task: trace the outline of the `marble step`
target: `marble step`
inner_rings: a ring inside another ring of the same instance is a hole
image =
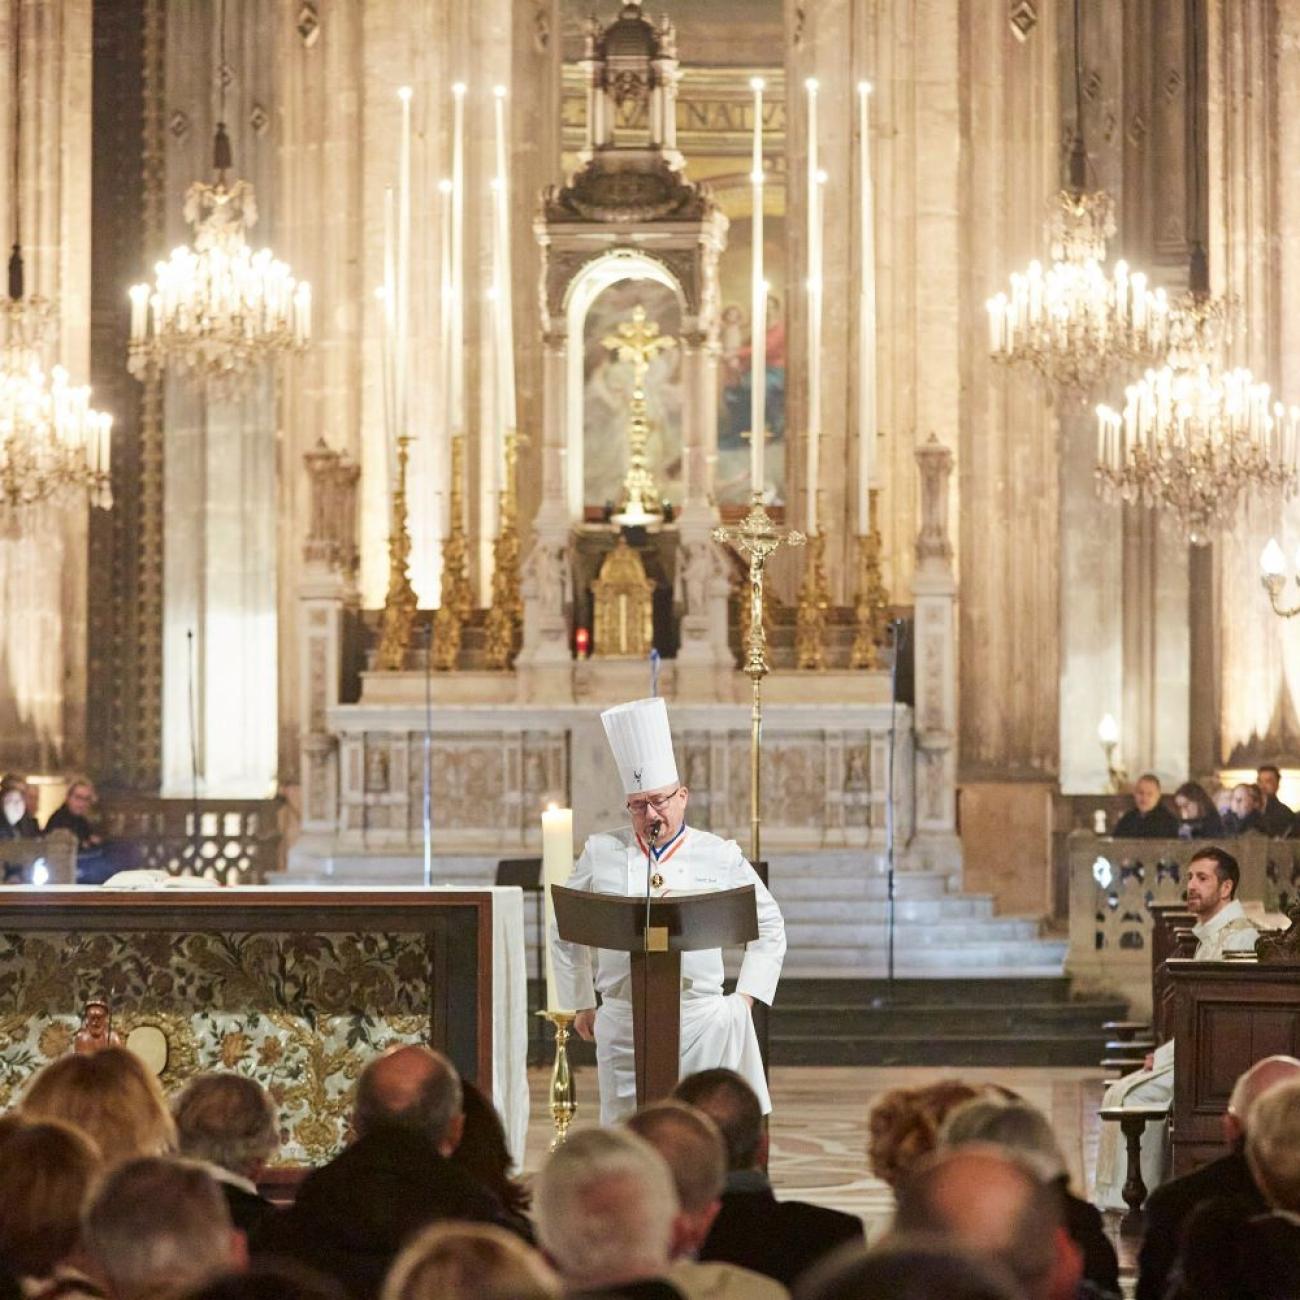
[[[825,1065],[873,1067],[906,1066],[927,1066],[948,1069],[971,1067],[1054,1067],[1095,1068],[1100,1058],[1099,1044],[1089,1037],[1069,1034],[1022,1037],[1018,1035],[990,1035],[968,1038],[920,1036],[802,1036],[772,1041],[769,1058],[772,1066]]]
[[[895,926],[895,941],[901,947],[958,947],[971,942],[988,943],[1037,943],[1039,924],[1033,919],[998,917],[978,920],[958,920],[914,923],[901,921]],[[857,945],[866,948],[881,947],[887,942],[888,934],[886,923],[861,924],[855,918],[838,921],[805,921],[802,914],[786,911],[787,944],[791,947],[812,952],[826,947],[835,948]]]
[[[978,1008],[987,1006],[1002,1007],[1011,1002],[1028,1005],[1078,1005],[1069,978],[1060,974],[1048,977],[1021,977],[1009,985],[1005,979],[967,978],[946,982],[927,979],[896,979],[892,984],[875,978],[791,979],[782,982],[780,1002],[784,1006],[820,1006],[829,1002],[846,1007],[910,1006],[922,1014],[932,1008],[950,1011],[954,1005]]]
[[[1104,1021],[1122,1001],[1019,1003],[1010,990],[1017,981],[1002,981],[1004,1002],[1000,1005],[977,1005],[950,1003],[944,1006],[929,1006],[890,1000],[877,1007],[832,1003],[810,1006],[789,1003],[781,991],[771,1012],[771,1034],[774,1039],[788,1035],[867,1036],[946,1036],[956,1038],[984,1036],[1082,1034],[1096,1040],[1100,1054],[1105,1045]]]

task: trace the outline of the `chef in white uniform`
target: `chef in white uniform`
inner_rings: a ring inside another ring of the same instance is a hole
[[[664,699],[642,699],[604,711],[602,719],[626,794],[632,827],[589,837],[568,884],[571,888],[643,897],[650,868],[650,894],[656,898],[755,886],[760,937],[747,945],[734,994],[723,997],[723,963],[720,949],[682,953],[680,1075],[720,1066],[738,1071],[759,1096],[765,1114],[772,1109],[751,1014],[753,999],[772,1003],[787,946],[780,909],[735,842],[686,825],[689,792],[678,778]],[[553,927],[550,935],[557,995],[563,1004],[577,1009],[575,1030],[596,1045],[603,1123],[614,1123],[636,1108],[636,1097],[629,954],[596,949],[594,976],[592,949],[560,941]]]

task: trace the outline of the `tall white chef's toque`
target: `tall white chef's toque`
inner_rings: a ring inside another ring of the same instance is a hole
[[[601,713],[601,717],[626,795],[630,795],[678,784],[679,778],[673,750],[665,700],[661,696],[639,700],[613,707]]]

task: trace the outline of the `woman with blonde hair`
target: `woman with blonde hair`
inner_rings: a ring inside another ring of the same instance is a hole
[[[175,1127],[158,1080],[132,1051],[114,1046],[89,1055],[67,1055],[52,1062],[35,1076],[20,1102],[20,1112],[27,1121],[54,1120],[73,1125],[94,1140],[102,1155],[106,1171],[134,1157],[164,1155],[176,1149]]]
[[[0,1257],[21,1280],[25,1294],[32,1300],[62,1300],[103,1294],[78,1270],[81,1215],[97,1187],[102,1171],[102,1160],[94,1142],[78,1129],[58,1121],[24,1124],[7,1136],[0,1148]]]
[[[918,1087],[899,1087],[883,1093],[872,1107],[868,1117],[868,1160],[873,1174],[896,1190],[914,1167],[937,1147],[939,1131],[949,1112],[981,1095],[981,1090],[958,1079],[949,1079]]]
[[[396,1259],[385,1283],[380,1300],[545,1300],[562,1295],[559,1280],[539,1253],[506,1230],[492,1225],[446,1222],[432,1226],[414,1238]]]

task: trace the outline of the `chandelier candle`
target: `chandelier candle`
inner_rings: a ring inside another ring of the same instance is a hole
[[[750,84],[754,97],[753,150],[751,180],[753,189],[751,319],[751,490],[760,500],[765,491],[765,415],[767,286],[764,277],[763,214],[763,92],[765,83],[762,78],[752,78]]]
[[[870,157],[869,102],[872,86],[864,81],[858,84],[859,135],[860,231],[860,280],[858,336],[858,419],[859,453],[857,507],[858,533],[865,538],[871,530],[870,492],[875,476],[875,446],[877,426],[876,306],[874,227],[874,195]]]

